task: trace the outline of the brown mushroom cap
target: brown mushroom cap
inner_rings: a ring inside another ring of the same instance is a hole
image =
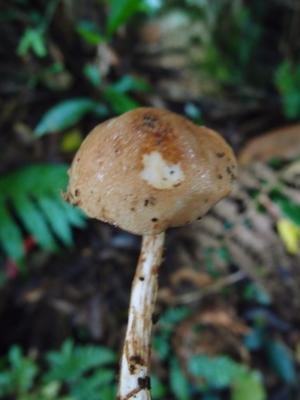
[[[141,235],[159,233],[170,227],[181,226],[201,217],[217,202],[229,193],[236,175],[236,160],[230,147],[220,135],[210,129],[198,126],[183,117],[165,110],[152,108],[139,108],[107,121],[95,127],[86,138],[75,156],[70,171],[70,181],[66,196],[67,200],[83,209],[89,216],[118,226],[130,232]]]

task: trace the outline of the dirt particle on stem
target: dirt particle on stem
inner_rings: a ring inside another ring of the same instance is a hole
[[[133,364],[130,364],[129,367],[129,371],[132,376],[135,372],[136,368],[137,367]]]
[[[152,315],[152,322],[154,326],[159,320],[159,315],[154,313]]]
[[[138,380],[138,386],[142,389],[146,389],[150,390],[151,388],[151,381],[149,376],[145,376],[143,379],[143,377],[139,377]]]
[[[143,358],[139,355],[134,355],[129,358],[129,359],[131,363],[135,363],[134,364],[143,366],[145,364]]]

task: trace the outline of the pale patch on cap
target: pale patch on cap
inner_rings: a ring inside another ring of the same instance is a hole
[[[185,178],[184,172],[181,168],[180,164],[170,164],[162,157],[161,153],[157,151],[152,152],[147,154],[144,154],[143,159],[143,163],[144,167],[140,175],[149,185],[157,189],[170,189],[179,185]]]

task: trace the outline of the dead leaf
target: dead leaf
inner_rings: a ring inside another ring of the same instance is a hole
[[[212,283],[213,280],[207,273],[198,271],[189,267],[186,267],[178,269],[175,273],[171,274],[170,280],[172,285],[177,286],[184,282],[188,282],[200,288],[201,288],[208,285]]]
[[[280,158],[291,159],[300,154],[300,124],[294,124],[296,125],[282,127],[278,129],[264,133],[262,133],[256,138],[250,141],[242,150],[239,154],[239,160],[240,164],[245,165],[249,164],[254,161],[267,161],[273,158]]]

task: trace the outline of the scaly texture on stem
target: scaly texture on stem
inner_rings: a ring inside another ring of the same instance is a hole
[[[118,400],[128,400],[132,398],[136,400],[151,400],[149,372],[150,368],[151,342],[152,320],[157,295],[158,283],[158,273],[161,262],[165,233],[161,233],[157,235],[143,236],[142,248],[135,275],[132,286],[129,313],[128,323],[121,362],[121,368],[119,380],[119,385]]]

